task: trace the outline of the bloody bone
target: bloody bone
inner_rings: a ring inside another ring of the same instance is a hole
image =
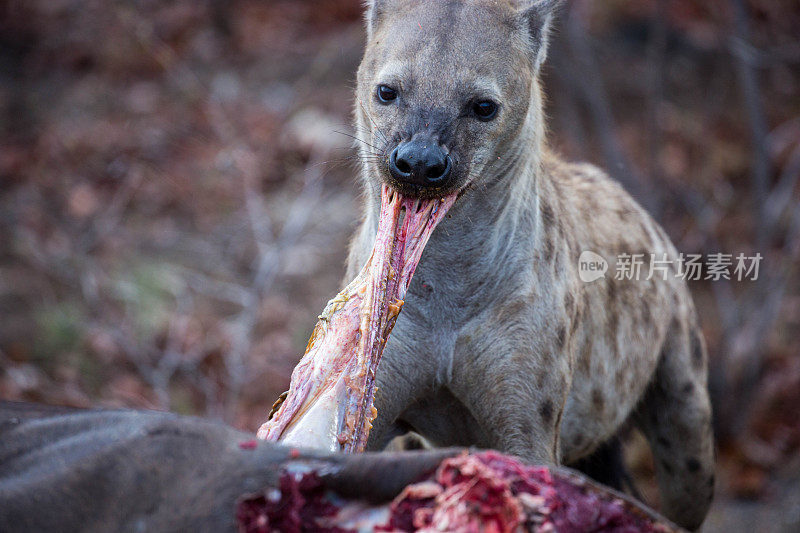
[[[371,256],[357,277],[327,304],[312,334],[303,357],[292,373],[290,389],[272,417],[258,431],[259,438],[298,446],[351,453],[364,451],[369,433],[377,413],[373,405],[376,373],[385,344],[403,305],[403,299],[430,235],[456,200],[456,194],[441,199],[423,200],[405,197],[384,185],[381,192],[381,207],[378,232]]]

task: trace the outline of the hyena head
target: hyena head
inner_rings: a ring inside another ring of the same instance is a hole
[[[491,177],[537,147],[542,134],[542,106],[537,79],[547,51],[547,37],[557,0],[370,0],[367,4],[368,43],[358,74],[356,118],[365,178],[369,184],[385,182],[404,194],[424,198],[441,197],[458,192],[473,182]]]

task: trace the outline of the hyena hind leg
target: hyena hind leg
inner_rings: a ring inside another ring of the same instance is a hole
[[[707,359],[702,334],[694,321],[683,321],[676,319],[672,324],[665,339],[656,373],[645,397],[636,414],[635,421],[647,438],[652,449],[663,514],[685,528],[693,530],[700,528],[712,501],[714,489],[714,443],[711,422],[711,408],[707,388]]]
[[[590,455],[568,465],[569,467],[579,471],[585,475],[606,486],[622,492],[627,492],[638,499],[642,499],[625,464],[622,440],[619,436],[614,436],[600,446]]]

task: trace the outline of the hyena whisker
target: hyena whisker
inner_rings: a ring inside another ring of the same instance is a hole
[[[370,152],[378,155],[380,149],[372,144],[354,135],[344,132],[337,130],[331,130],[335,133],[345,136],[363,144],[370,148],[377,151],[375,152]]]
[[[377,131],[388,145],[390,141],[388,138],[377,124],[373,118],[367,110],[360,98],[358,100],[359,104],[364,113],[373,125]]]

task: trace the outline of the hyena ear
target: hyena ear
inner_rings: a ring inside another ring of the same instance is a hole
[[[393,0],[365,0],[364,2],[366,10],[365,19],[366,19],[367,33],[368,37],[372,36],[380,21],[388,11],[390,5],[394,3]]]
[[[522,23],[529,35],[534,56],[534,66],[537,72],[546,59],[549,41],[549,36],[552,23],[558,7],[562,4],[562,0],[514,0],[522,17]]]

